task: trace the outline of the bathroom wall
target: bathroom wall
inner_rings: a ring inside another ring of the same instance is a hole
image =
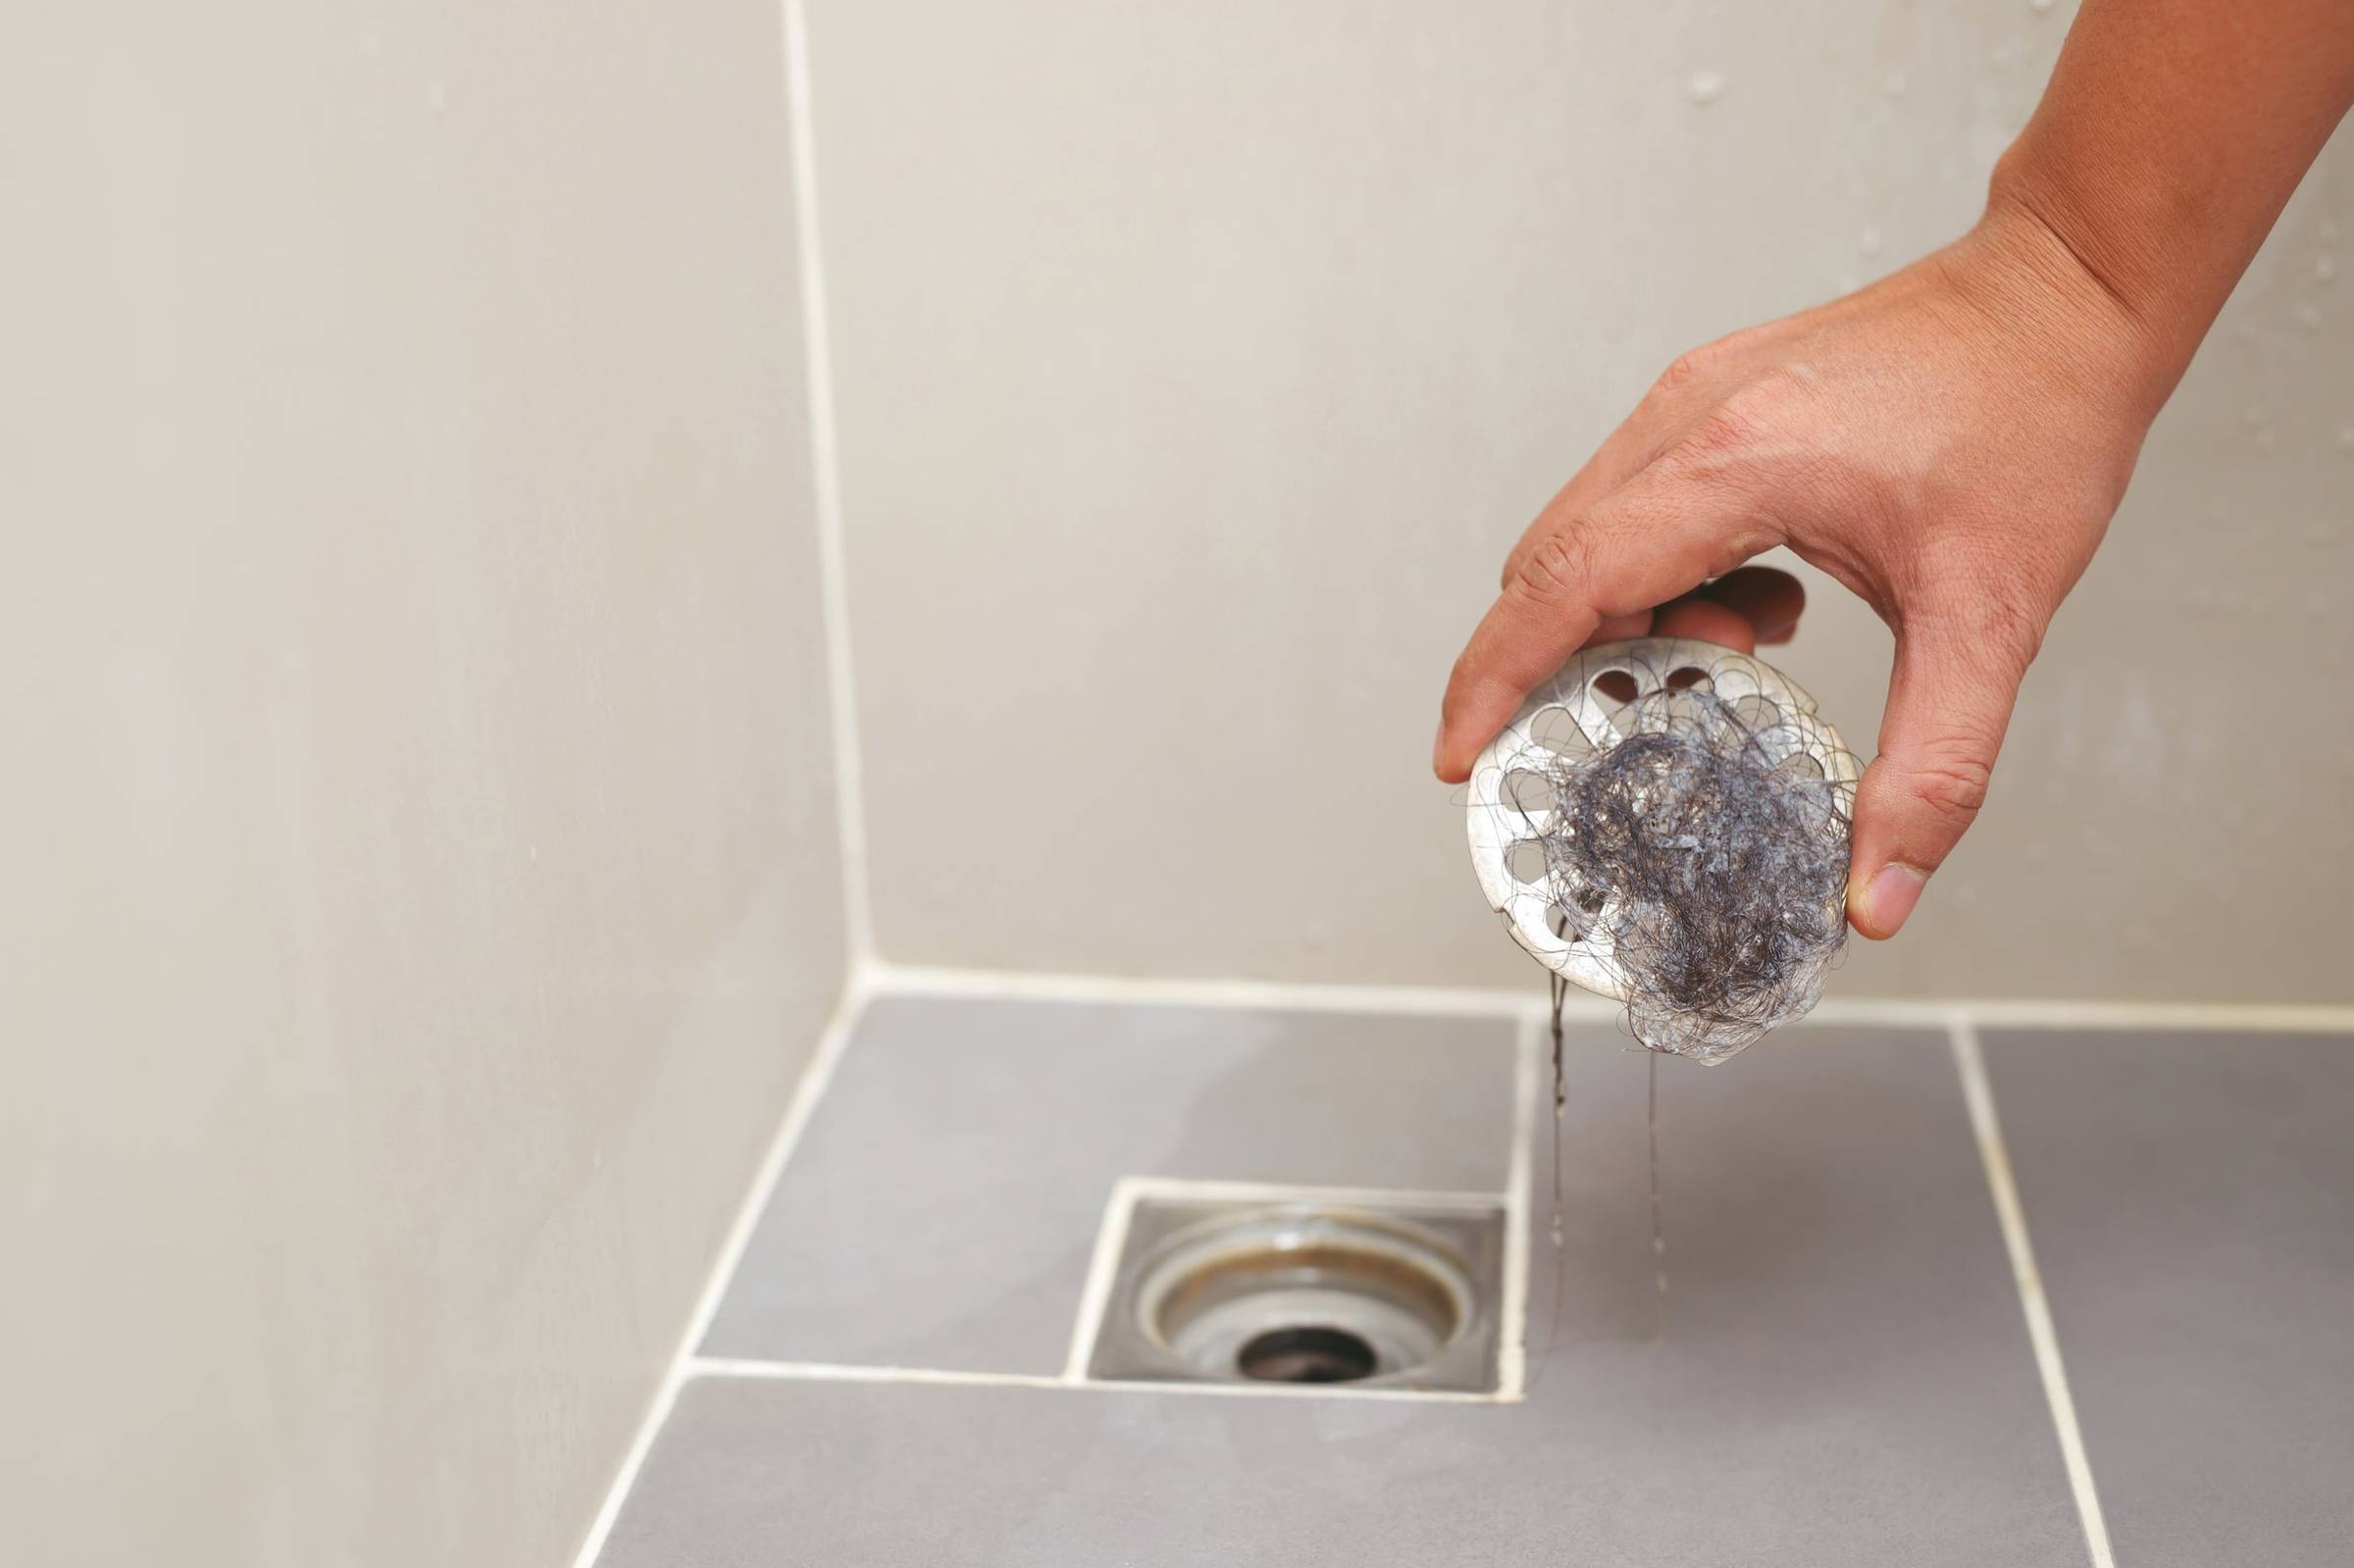
[[[1488,917],[1466,864],[1458,811],[1424,770],[1441,683],[1519,530],[1677,351],[1742,325],[1824,299],[1949,239],[1975,217],[1987,170],[2033,104],[2071,17],[2028,1],[1457,5],[1017,0],[984,8],[814,0],[812,47],[878,946],[896,961],[1124,973],[1534,986],[1534,972]],[[2339,704],[2304,683],[2354,657],[2342,584],[2354,574],[2354,294],[2320,272],[2354,274],[2354,146],[2341,134],[2290,211],[2157,431],[2119,525],[2031,676],[1987,812],[1901,942],[1853,955],[1837,993],[2345,999],[2329,868],[2354,848]],[[1868,753],[1884,689],[1889,637],[1867,611],[1810,573],[1817,608],[1784,662]]]
[[[9,1240],[0,1310],[0,1558],[12,1563],[550,1568],[570,1561],[652,1393],[841,982],[844,943],[816,595],[778,13],[761,3],[230,4],[12,7],[0,65],[0,1231]]]

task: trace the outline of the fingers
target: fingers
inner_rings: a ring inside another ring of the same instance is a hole
[[[1529,553],[1567,519],[1579,517],[1645,469],[1685,432],[1710,405],[1710,389],[1722,363],[1722,343],[1710,345],[1678,358],[1654,383],[1628,418],[1612,430],[1587,464],[1562,487],[1522,534],[1506,561],[1499,585],[1509,585],[1520,572]],[[1643,634],[1645,627],[1616,632],[1604,640]]]
[[[1652,631],[1657,611],[1648,608],[1631,614],[1602,617],[1580,647],[1585,647],[1646,635]]]
[[[1465,780],[1479,749],[1508,722],[1527,693],[1610,620],[1637,617],[1650,606],[1675,598],[1725,566],[1773,543],[1737,487],[1722,482],[1697,483],[1676,462],[1663,459],[1578,519],[1565,520],[1533,546],[1470,638],[1450,679],[1433,758],[1434,771],[1448,783]]]
[[[1927,880],[1967,831],[1984,801],[1992,771],[2032,648],[2031,639],[2005,631],[1970,632],[1951,620],[1909,621],[1901,636],[1877,756],[1862,779],[1855,811],[1849,900],[1850,922],[1868,937],[1885,938],[1905,925]],[[1973,618],[1982,627],[1991,619],[1981,614]]]
[[[1660,423],[1648,402],[1612,433],[1583,468],[1561,489],[1525,531],[1509,555],[1500,579],[1500,587],[1510,584],[1520,571],[1530,551],[1559,527],[1563,519],[1582,515],[1639,472],[1655,457],[1660,436],[1652,428]]]
[[[1660,608],[1646,626],[1618,634],[1689,637],[1751,653],[1761,644],[1787,642],[1794,632],[1805,602],[1804,588],[1791,575],[1768,567],[1742,567],[1704,585],[1690,595]]]
[[[1773,568],[1746,565],[1703,586],[1695,597],[1729,607],[1742,615],[1754,627],[1757,645],[1785,644],[1796,632],[1806,601],[1804,587],[1794,576]]]
[[[1754,653],[1758,638],[1755,625],[1739,611],[1697,594],[1661,608],[1650,631],[1657,636],[1690,638],[1713,643],[1744,653]]]

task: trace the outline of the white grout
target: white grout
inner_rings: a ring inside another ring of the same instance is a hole
[[[1011,1387],[1071,1391],[1174,1393],[1192,1396],[1338,1399],[1458,1404],[1492,1404],[1500,1402],[1497,1394],[1429,1390],[1267,1383],[1171,1383],[1072,1379],[1062,1374],[1031,1374],[947,1369],[749,1360],[695,1357],[687,1364],[688,1378],[979,1387]]]
[[[866,969],[870,988],[878,993],[1137,1005],[1475,1017],[1543,1018],[1550,1009],[1540,993],[1516,989],[1240,980],[1113,977],[1042,972],[914,966],[877,961]],[[1829,997],[1794,1029],[1873,1025],[1943,1032],[1957,1015],[1982,1028],[2183,1031],[2224,1030],[2263,1033],[2354,1034],[2354,1006],[2224,1002],[2153,1002],[1969,998]],[[1618,1023],[1625,1014],[1621,1003],[1572,992],[1563,1017],[1578,1024]]]
[[[1304,1185],[1137,1176],[1122,1179],[1134,1198],[1153,1198],[1214,1202],[1356,1204],[1369,1206],[1405,1206],[1459,1210],[1468,1213],[1492,1213],[1503,1193],[1459,1190],[1325,1187]]]
[[[873,952],[872,913],[862,785],[863,764],[857,722],[833,373],[820,228],[809,52],[803,0],[782,0],[785,69],[798,271],[815,525],[844,921],[853,968]]]
[[[2039,1275],[1975,1028],[1965,1017],[1950,1020],[1950,1037],[1973,1133],[1976,1137],[2067,1474],[2080,1518],[2091,1568],[2114,1568],[2114,1556],[2063,1362],[2056,1330]]]
[[[818,1038],[778,1128],[738,1209],[659,1385],[575,1559],[575,1568],[592,1568],[658,1432],[670,1413],[680,1387],[696,1361],[694,1350],[704,1335],[785,1166],[835,1073],[866,999],[854,972],[834,1013]]]
[[[1075,1321],[1063,1376],[1066,1383],[1083,1381],[1109,1298],[1139,1192],[1138,1179],[1125,1177],[1116,1183],[1103,1214]]]
[[[1833,998],[1825,1000],[1805,1022],[1832,1025],[1868,1024],[1939,1029],[1959,1017],[1976,1028],[2169,1032],[2226,1031],[2253,1033],[2354,1034],[2354,1006],[2305,1005],[2248,1002],[2176,1002],[2074,1001],[2055,999],[1974,999]]]
[[[1499,1319],[1499,1385],[1502,1397],[1516,1401],[1525,1393],[1527,1357],[1526,1333],[1531,1252],[1530,1214],[1534,1137],[1541,1089],[1539,1063],[1544,1053],[1546,1020],[1541,1016],[1523,1017],[1516,1039],[1512,1106],[1513,1123],[1505,1190],[1506,1222]]]
[[[870,972],[877,991],[910,995],[1325,1012],[1522,1018],[1532,1006],[1527,993],[1495,989],[1307,984],[1242,980],[1151,979],[906,966],[878,961]],[[1597,996],[1590,1007],[1572,1009],[1582,1019],[1616,1018],[1623,1009]]]

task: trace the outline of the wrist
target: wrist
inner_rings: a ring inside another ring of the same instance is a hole
[[[2090,239],[2081,217],[2018,167],[2016,149],[1999,164],[1983,217],[1948,253],[1957,286],[1993,317],[2045,351],[2051,368],[2082,382],[2084,391],[2147,426],[2166,401],[2197,347],[2200,331],[2182,329],[2179,306],[2138,277],[2106,264],[2110,242]]]

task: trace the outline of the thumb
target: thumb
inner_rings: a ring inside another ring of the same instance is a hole
[[[2035,638],[1996,620],[2000,630],[1987,631],[1983,612],[1965,618],[1908,616],[1901,631],[1877,755],[1863,776],[1855,807],[1849,896],[1849,915],[1858,932],[1876,939],[1888,937],[1904,925],[1928,878],[1956,845],[1979,812]]]

